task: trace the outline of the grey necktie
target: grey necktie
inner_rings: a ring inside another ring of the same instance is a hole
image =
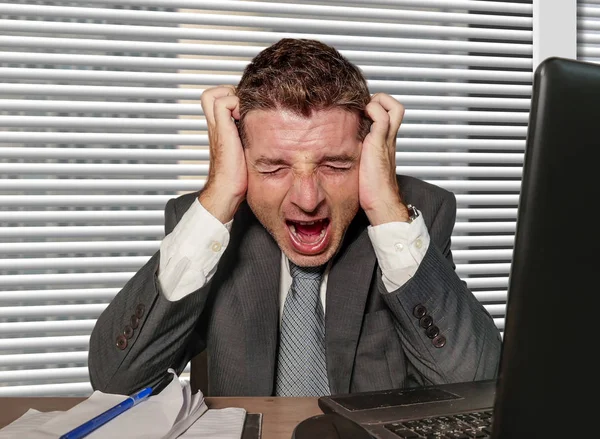
[[[327,375],[326,362],[324,311],[319,295],[321,277],[325,266],[315,267],[298,267],[290,262],[290,272],[292,276],[292,285],[285,301],[281,325],[276,384],[276,396],[321,396],[330,394]]]

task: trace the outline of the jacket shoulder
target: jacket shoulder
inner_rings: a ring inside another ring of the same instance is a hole
[[[397,179],[401,195],[404,202],[413,204],[419,208],[425,204],[441,205],[445,202],[455,202],[455,197],[454,193],[441,187],[411,176],[401,175],[397,175]]]

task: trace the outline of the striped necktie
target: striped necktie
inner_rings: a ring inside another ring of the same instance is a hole
[[[327,375],[326,360],[324,312],[320,297],[320,284],[325,265],[317,267],[300,267],[290,263],[290,271],[292,278],[292,284],[285,301],[281,326],[277,370],[276,389],[276,396],[321,396],[330,394]]]

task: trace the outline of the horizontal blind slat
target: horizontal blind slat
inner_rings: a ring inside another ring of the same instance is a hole
[[[164,176],[187,175],[208,175],[209,164],[177,164],[173,165],[153,164],[107,164],[51,163],[0,163],[0,173],[17,175],[40,174],[65,175],[88,175],[92,174],[113,175],[160,175]]]
[[[107,222],[116,221],[142,221],[146,223],[157,222],[163,223],[165,213],[161,210],[142,210],[138,211],[132,210],[100,210],[78,211],[68,211],[60,210],[58,211],[0,211],[0,222],[21,223],[39,223],[66,222],[70,223],[81,222],[87,223],[97,221]]]
[[[117,40],[101,40],[81,38],[45,38],[25,36],[0,36],[0,46],[13,49],[17,47],[21,48],[96,51],[108,52],[117,51],[169,54],[252,58],[267,46],[244,46],[229,44],[195,44]],[[508,56],[482,56],[470,55],[407,53],[395,52],[346,50],[339,51],[353,63],[382,63],[414,65],[419,64],[437,64],[492,67],[510,68],[532,70],[532,58],[523,58]]]
[[[507,290],[498,290],[496,291],[474,291],[474,294],[477,299],[482,302],[499,302],[507,300]]]
[[[193,149],[138,149],[116,148],[63,148],[41,147],[22,147],[0,147],[0,158],[41,159],[85,159],[92,160],[96,159],[125,160],[210,160],[209,150]],[[142,143],[147,144],[146,139],[157,138],[156,143],[161,143],[161,139],[174,136],[168,135],[144,135]],[[54,143],[51,135],[64,133],[34,133],[41,137],[48,136],[47,143]],[[136,136],[125,134],[112,134],[116,137],[121,137],[121,144],[128,144],[128,136]],[[82,134],[90,136],[97,136],[98,140],[103,136],[111,135],[106,133],[99,133],[95,134]],[[196,137],[208,138],[204,135]],[[56,139],[57,144],[62,139]]]
[[[101,241],[79,241],[71,242],[67,241],[45,242],[33,242],[3,243],[2,254],[55,254],[78,253],[107,253],[132,252],[153,253],[159,249],[161,241],[110,241],[105,240]]]
[[[120,5],[129,5],[179,8],[216,11],[247,12],[259,14],[307,15],[321,17],[328,17],[397,20],[431,21],[438,23],[460,23],[483,24],[493,26],[531,27],[533,21],[531,17],[526,17],[510,15],[491,15],[445,12],[411,10],[407,9],[398,10],[389,8],[380,8],[371,4],[369,7],[334,6],[314,4],[310,5],[251,1],[212,1],[208,0],[198,1],[183,1],[179,0],[172,2],[145,0],[127,0]],[[95,0],[94,4],[103,3],[111,4],[112,0],[105,1]],[[452,5],[444,4],[444,9],[452,8]],[[462,9],[473,10],[471,5]]]
[[[65,396],[89,396],[93,391],[91,384],[88,382],[81,382],[79,383],[42,384],[37,383],[34,385],[10,386],[0,387],[0,397],[43,397],[50,396],[54,397]],[[40,362],[34,365],[40,365],[44,363],[40,359]]]
[[[457,219],[479,219],[483,218],[488,219],[516,219],[517,213],[517,208],[458,208],[456,212],[457,214]]]
[[[44,337],[30,337],[8,338],[0,339],[0,350],[41,349],[64,349],[83,348],[88,349],[90,335],[71,335],[69,336],[64,336],[54,337],[50,336]]]
[[[20,100],[14,100],[6,99],[2,101],[3,110],[10,111],[60,112],[135,113],[170,115],[204,115],[201,106],[196,104],[167,104],[108,102],[91,101],[83,102],[65,101]],[[502,122],[527,124],[529,117],[529,113],[525,112],[445,110],[406,109],[403,121],[441,121]]]
[[[495,274],[509,274],[511,263],[483,263],[481,264],[469,263],[466,264],[456,264],[456,271],[459,276],[476,275],[484,275]]]
[[[29,382],[34,381],[42,381],[63,380],[65,379],[83,381],[89,379],[88,367],[68,367],[66,368],[49,368],[29,370],[16,370],[0,371],[0,382],[4,383],[8,383],[20,381],[25,381]]]
[[[482,277],[480,278],[469,278],[463,279],[466,283],[469,288],[508,288],[508,277]]]
[[[150,84],[158,83],[165,84],[213,86],[227,83],[236,85],[239,81],[240,75],[180,73],[161,73],[153,72],[82,70],[33,68],[1,67],[0,72],[0,78],[6,79],[58,81],[98,81],[105,82],[116,81],[124,83],[135,83],[144,82]],[[366,79],[371,92],[384,91],[388,94],[407,93],[411,94],[422,93],[467,93],[491,95],[522,95],[521,97],[531,96],[531,85],[486,83],[482,84],[476,83],[441,81],[409,81]],[[183,90],[180,94],[187,94]]]
[[[204,89],[200,88],[192,88],[188,89],[180,88],[143,87],[127,86],[123,87],[119,86],[71,85],[49,84],[0,83],[0,87],[4,94],[55,96],[90,97],[107,97],[157,99],[177,99],[195,101],[196,106],[200,105],[200,97]],[[448,106],[457,107],[497,108],[519,110],[528,110],[530,106],[530,99],[522,98],[482,97],[449,96],[407,95],[391,95],[395,98],[406,105],[420,108],[430,106],[437,108]],[[175,105],[173,104],[161,104],[165,105]]]
[[[457,0],[372,0],[372,4],[399,7],[433,8],[470,10],[477,11],[500,12],[514,14],[532,15],[533,11],[532,5],[527,3],[518,3],[503,1]],[[364,0],[345,0],[344,3],[350,4],[354,3],[364,5]],[[147,4],[145,0],[124,0],[132,4]],[[156,3],[156,5],[167,0],[148,0]],[[270,3],[276,3],[278,0],[266,0]],[[103,3],[111,0],[99,0]]]
[[[80,273],[58,274],[40,274],[18,275],[0,275],[0,287],[30,286],[53,285],[98,285],[124,285],[136,273],[130,272],[105,272],[101,273]]]
[[[119,290],[114,288],[94,288],[92,289],[65,289],[43,290],[17,290],[13,291],[7,290],[3,291],[0,295],[0,302],[28,302],[51,301],[60,300],[64,301],[75,300],[104,300],[108,301],[112,299]],[[35,261],[51,259],[53,258],[42,258],[38,259],[23,259],[23,261]],[[109,258],[94,258],[88,257],[83,259],[89,260],[104,259],[111,259]],[[62,258],[68,260],[72,259],[75,260],[80,258]],[[6,259],[0,259],[0,262],[4,262]]]
[[[20,354],[0,355],[0,367],[20,366],[24,367],[31,366],[36,366],[50,364],[68,364],[75,363],[86,364],[88,352],[58,352],[56,353],[46,353]],[[0,391],[4,389],[4,387],[0,387]]]
[[[503,260],[512,261],[513,251],[512,249],[486,249],[484,250],[453,250],[452,252],[453,258],[455,262],[478,261],[492,260],[495,261]]]
[[[0,205],[7,207],[12,206],[27,207],[32,206],[55,207],[78,207],[82,206],[123,207],[144,207],[163,208],[168,200],[175,197],[170,195],[91,195],[84,197],[77,195],[0,195]]]
[[[453,236],[452,241],[453,245],[457,247],[468,246],[478,247],[485,246],[493,247],[494,246],[512,246],[514,243],[514,235],[486,235],[484,236]]]
[[[107,192],[114,191],[122,192],[127,191],[183,191],[188,192],[198,190],[204,186],[205,180],[193,179],[174,179],[152,180],[145,179],[141,180],[132,179],[126,180],[76,179],[10,179],[4,180],[0,179],[0,190],[25,191],[68,191],[72,192],[103,191]],[[2,218],[2,213],[0,213],[0,218]]]
[[[219,41],[237,41],[249,43],[262,43],[271,44],[283,38],[317,39],[327,44],[342,48],[365,49],[376,48],[377,50],[407,48],[415,50],[436,50],[473,51],[483,53],[505,53],[523,55],[532,55],[532,46],[526,42],[531,40],[532,31],[505,31],[491,34],[485,30],[472,29],[453,36],[467,38],[494,38],[503,39],[512,37],[521,40],[509,43],[457,41],[410,38],[399,38],[372,36],[338,35],[289,32],[269,32],[229,29],[225,30],[177,27],[167,27],[132,25],[127,26],[106,24],[17,20],[0,20],[0,26],[4,31],[58,34],[62,36],[68,33],[82,35],[102,35],[114,37],[130,37],[154,39],[177,39]],[[408,32],[403,34],[411,37],[426,35],[436,38],[434,25],[418,33],[416,29],[412,34]]]
[[[7,322],[9,323],[0,322],[0,335],[15,335],[22,336],[25,334],[36,333],[61,333],[70,334],[78,332],[90,332],[96,324],[96,318],[84,320],[64,320],[42,321],[16,322]]]
[[[36,63],[64,65],[76,65],[110,67],[134,69],[152,68],[221,71],[229,71],[239,73],[248,65],[248,61],[237,61],[214,59],[189,59],[146,57],[138,57],[95,55],[49,54],[22,52],[0,52],[0,61],[8,63]],[[378,65],[357,65],[367,78],[384,76],[388,79],[406,79],[415,78],[420,79],[469,80],[511,82],[532,82],[532,72],[524,72],[501,70],[458,69],[446,68],[402,67]]]
[[[16,306],[0,307],[0,318],[16,318],[51,317],[79,317],[84,316],[97,317],[106,308],[107,304],[80,304],[76,305],[68,304],[63,304],[59,305],[22,306]],[[0,283],[6,278],[12,276],[0,276]],[[61,275],[30,275],[33,276],[63,276]],[[23,285],[28,284],[24,281]],[[134,273],[126,273],[131,275]]]
[[[47,17],[70,18],[90,20],[112,20],[130,23],[143,22],[166,24],[188,24],[212,26],[226,26],[268,28],[277,31],[286,31],[320,33],[327,32],[357,35],[384,35],[421,37],[442,37],[492,39],[524,41],[532,40],[532,30],[520,30],[489,27],[440,26],[434,25],[321,19],[276,17],[242,15],[236,15],[234,25],[229,14],[204,14],[180,12],[172,12],[95,8],[84,8],[68,6],[55,6],[12,4],[0,4],[0,14],[16,15],[30,17]],[[461,17],[469,18],[468,14],[461,14]],[[164,28],[156,26],[160,31],[164,32]],[[475,18],[473,25],[481,20]]]
[[[23,117],[13,116],[0,116],[0,126],[75,129],[120,129],[131,130],[142,129],[151,131],[163,129],[174,130],[206,130],[206,121],[190,119],[148,119],[76,117],[30,116]],[[523,126],[470,125],[466,124],[438,124],[415,123],[411,124],[403,124],[398,135],[456,135],[489,136],[525,137],[527,128]]]
[[[136,271],[146,263],[151,258],[147,256],[111,256],[109,257],[102,257],[52,258],[53,257],[42,258],[0,259],[0,270],[40,270],[38,269],[51,270],[61,269],[68,270],[87,269],[91,270],[96,269],[113,269],[118,268]],[[50,232],[46,235],[40,235],[50,237],[57,235]],[[67,232],[65,235],[61,232],[60,236],[73,236]],[[88,297],[82,297],[79,299],[91,299]],[[161,233],[156,235],[164,234],[160,225]],[[114,236],[107,232],[106,236]],[[0,294],[5,296],[5,291]],[[100,232],[98,236],[103,236]],[[139,235],[147,235],[143,233]]]

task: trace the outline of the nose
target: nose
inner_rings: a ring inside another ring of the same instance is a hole
[[[313,174],[303,176],[297,175],[294,177],[294,181],[290,197],[290,201],[304,212],[309,213],[315,212],[324,199],[324,194],[316,176]]]

